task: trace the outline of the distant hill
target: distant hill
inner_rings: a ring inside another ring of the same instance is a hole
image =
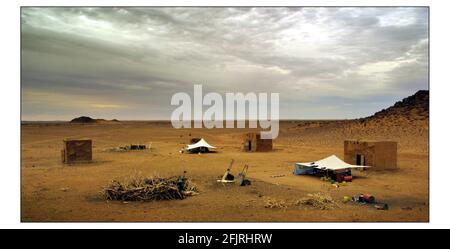
[[[71,120],[70,123],[96,123],[97,120],[91,118],[86,116],[80,116],[82,117],[78,117]]]
[[[82,117],[78,117],[71,120],[70,123],[80,123],[84,124],[95,123],[107,123],[116,122],[120,122],[119,120],[115,119],[111,120],[101,119],[94,119],[90,117],[84,116],[80,116]]]
[[[364,118],[363,120],[393,119],[421,120],[429,119],[429,90],[420,90],[413,95],[405,98],[401,101],[396,102],[393,106],[387,108],[375,113],[374,115]]]

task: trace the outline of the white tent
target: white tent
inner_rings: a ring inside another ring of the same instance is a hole
[[[370,166],[368,166],[352,165],[345,162],[340,159],[336,156],[332,155],[328,157],[318,161],[313,162],[299,163],[294,164],[298,167],[307,168],[313,168],[323,170],[333,170],[333,171],[349,169],[356,168],[365,168]]]
[[[190,150],[203,147],[210,149],[213,149],[217,147],[212,146],[209,144],[202,138],[201,140],[194,144],[189,145],[187,146],[187,150]]]

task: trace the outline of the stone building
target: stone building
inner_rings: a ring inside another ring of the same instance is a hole
[[[249,152],[264,152],[271,151],[273,146],[272,145],[272,139],[261,139],[261,137],[260,133],[248,133],[244,135],[244,137],[243,150]]]
[[[389,169],[397,169],[397,142],[391,141],[379,141],[357,140],[345,140],[344,143],[344,161],[349,164],[371,166],[371,169],[382,169],[380,170]]]
[[[63,150],[61,151],[62,157],[62,162],[65,163],[82,162],[91,161],[92,159],[92,140],[90,139],[64,139],[63,142]]]

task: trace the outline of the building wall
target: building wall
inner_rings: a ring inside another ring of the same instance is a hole
[[[243,147],[244,151],[260,152],[264,152],[271,151],[273,146],[272,141],[271,139],[261,139],[259,133],[248,133],[244,135],[244,140]],[[251,147],[249,150],[249,143],[251,143]]]
[[[92,140],[86,139],[82,139],[78,140],[63,140],[62,161],[65,163],[79,162],[86,161],[91,161],[92,159]]]
[[[352,140],[345,140],[344,143],[344,161],[350,164],[357,164],[357,155],[364,155],[364,161],[363,165],[372,166],[372,169],[393,169],[397,168],[397,143],[392,141],[374,141]]]
[[[356,141],[350,140],[348,141],[344,141],[344,161],[350,164],[357,164],[356,161],[357,155],[359,154],[364,156],[364,165],[373,165],[375,160],[375,149],[374,145],[367,142],[361,141]]]
[[[381,142],[376,144],[375,151],[376,155],[375,162],[376,167],[380,169],[393,169],[397,168],[397,143],[395,142]]]

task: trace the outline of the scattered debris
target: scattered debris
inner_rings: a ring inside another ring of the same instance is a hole
[[[145,178],[139,175],[134,175],[122,181],[113,180],[111,184],[104,188],[103,193],[107,200],[134,201],[170,200],[177,199],[185,199],[186,197],[198,194],[198,189],[185,175],[166,178],[155,177],[149,178]]]
[[[320,193],[308,194],[307,197],[302,198],[295,203],[297,205],[303,205],[313,207],[314,209],[327,210],[328,210],[340,207],[339,206],[333,199],[329,194],[322,193],[318,192]]]
[[[321,177],[320,180],[323,181],[330,182],[330,183],[333,187],[338,188],[342,186],[347,186],[347,181],[341,181],[343,182],[336,181],[329,177],[323,176],[325,177]]]
[[[323,176],[325,177],[321,177],[320,180],[323,181],[334,181],[329,177]]]
[[[276,200],[272,199],[267,199],[264,206],[266,208],[286,208],[287,206],[287,204],[283,201]]]
[[[340,186],[338,183],[334,183],[333,182],[332,187],[337,188],[341,187]]]
[[[340,183],[343,182],[352,182],[353,178],[353,177],[350,172],[350,174],[348,173],[344,173],[346,174],[336,174],[336,181]]]
[[[61,191],[66,192],[70,190],[70,188],[66,187],[62,188],[60,188]]]
[[[353,203],[357,203],[361,205],[372,204],[374,208],[375,208],[378,210],[389,210],[389,205],[385,203],[376,202],[376,200],[374,196],[369,194],[359,194],[359,195],[351,197],[347,202],[344,201],[344,203],[348,203],[348,202]],[[349,197],[345,196],[344,198],[344,200],[347,198]]]
[[[136,151],[151,149],[152,145],[151,141],[150,143],[146,144],[132,144],[123,146],[115,147],[112,148],[108,150],[110,151],[117,152]]]
[[[384,203],[385,204],[377,204],[373,206],[378,210],[388,210],[389,208],[388,204]]]
[[[278,175],[273,175],[269,177],[274,178],[284,177],[285,175],[286,174],[282,174]]]
[[[371,204],[375,203],[375,197],[369,194],[359,194],[361,195],[352,197],[352,201],[364,204],[368,203]]]

